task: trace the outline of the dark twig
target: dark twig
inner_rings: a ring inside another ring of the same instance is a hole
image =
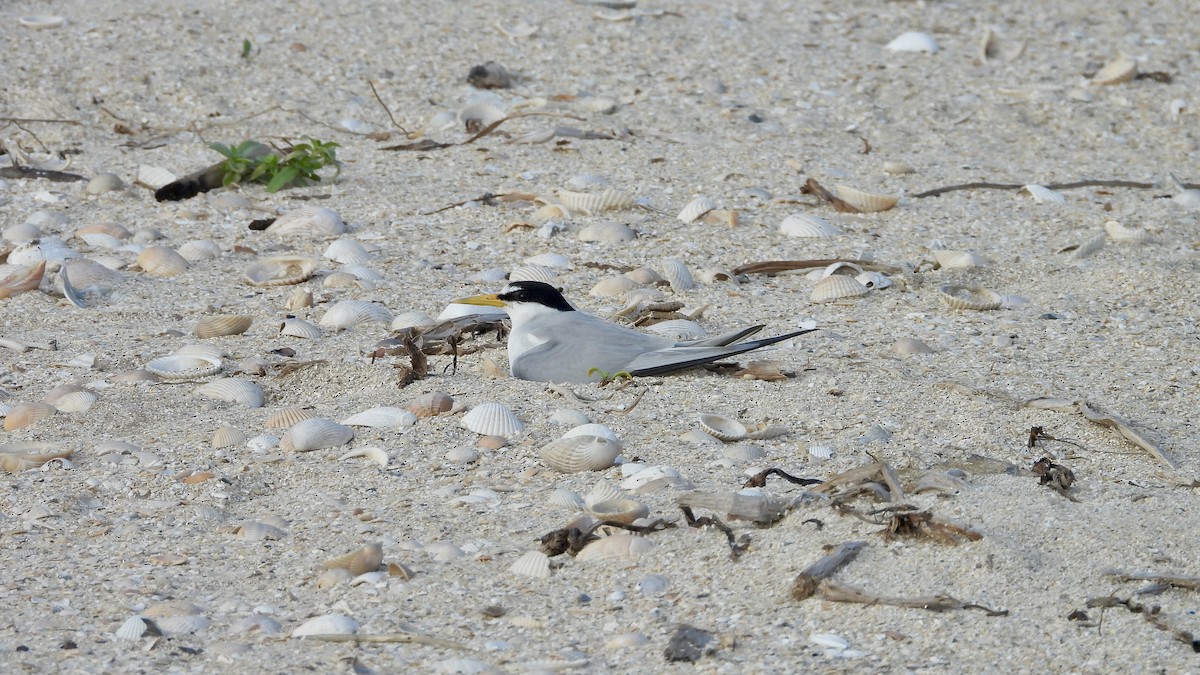
[[[745,537],[739,542],[731,528],[715,516],[708,516],[696,518],[688,506],[680,506],[681,510],[687,522],[689,527],[698,528],[709,526],[716,528],[726,535],[731,551],[731,556],[735,561],[749,548],[749,536]]]
[[[1052,190],[1066,190],[1090,187],[1101,187],[1143,189],[1151,189],[1155,187],[1155,183],[1150,183],[1120,180],[1084,180],[1065,183],[1050,184],[1043,186]],[[1022,184],[1008,184],[984,182],[973,182],[941,187],[911,195],[912,198],[923,198],[936,196],[955,191],[981,189],[1004,190],[1018,190],[1026,186]],[[1200,185],[1194,184],[1183,184],[1184,189],[1199,189]]]
[[[762,471],[749,479],[744,483],[743,487],[756,487],[760,488],[766,486],[766,480],[770,475],[775,475],[791,483],[804,486],[821,484],[823,481],[819,479],[811,479],[798,477],[791,475],[780,469],[772,467]]]
[[[794,600],[799,601],[805,600],[816,593],[821,581],[831,576],[842,566],[854,559],[866,544],[865,542],[847,542],[837,546],[826,555],[799,573],[794,582],[791,593]]]
[[[406,137],[410,133],[401,125],[396,121],[392,113],[380,96],[373,81],[368,78],[367,82],[375,98],[384,110],[393,126],[400,130]]]

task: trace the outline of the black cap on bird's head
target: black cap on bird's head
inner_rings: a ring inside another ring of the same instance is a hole
[[[567,312],[576,310],[566,300],[559,289],[543,282],[533,281],[512,281],[503,288],[500,293],[474,296],[453,301],[462,304],[467,304],[504,307],[520,303],[540,305],[554,310]]]

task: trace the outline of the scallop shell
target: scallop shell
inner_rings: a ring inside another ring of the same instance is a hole
[[[284,429],[289,428],[305,420],[318,417],[318,414],[314,411],[302,408],[293,407],[277,409],[269,415],[264,422],[264,428],[269,429]]]
[[[568,425],[574,427],[591,423],[588,415],[582,411],[574,409],[564,409],[560,408],[555,410],[550,417],[550,421],[557,424]]]
[[[587,193],[564,190],[560,189],[555,192],[560,203],[572,212],[582,212],[590,214],[600,213],[605,211],[630,209],[636,203],[631,195],[607,187],[602,193]]]
[[[581,229],[578,236],[579,240],[585,242],[593,242],[612,245],[631,241],[637,238],[637,233],[626,224],[615,222],[607,221],[605,222],[593,223]]]
[[[233,529],[233,535],[239,538],[252,541],[277,540],[287,536],[287,532],[280,527],[262,522],[256,521],[249,521],[239,525]]]
[[[128,229],[116,223],[110,222],[84,226],[75,230],[75,236],[81,238],[85,235],[90,234],[102,234],[107,235],[119,240],[124,240],[129,238],[133,235]]]
[[[1034,184],[1026,184],[1018,192],[1024,192],[1030,195],[1037,203],[1042,204],[1046,203],[1055,204],[1061,204],[1065,203],[1065,196],[1055,191],[1040,185]]]
[[[526,264],[513,268],[508,275],[510,281],[536,281],[546,283],[553,283],[557,276],[557,273],[555,269],[538,265],[530,265]]]
[[[246,434],[240,430],[228,425],[223,425],[215,431],[211,439],[210,444],[212,448],[217,449],[240,445],[246,442],[247,438]]]
[[[898,160],[889,160],[883,162],[882,167],[885,173],[896,175],[902,175],[915,173],[917,169],[907,162]]]
[[[382,281],[385,277],[380,273],[362,264],[350,264],[343,268],[341,273],[350,275],[359,281],[372,282]],[[359,284],[360,286],[369,287],[369,285]]]
[[[810,301],[815,302],[829,302],[864,295],[870,292],[869,288],[853,277],[839,274],[833,274],[823,279],[815,285],[810,295]]]
[[[189,265],[187,260],[176,251],[168,247],[152,246],[144,249],[137,255],[137,265],[148,274],[165,277],[174,277],[186,271]]]
[[[913,31],[909,31],[901,34],[886,45],[885,49],[892,51],[909,52],[913,52],[936,53],[940,47],[934,37],[926,33]]]
[[[779,226],[780,232],[787,236],[798,238],[815,238],[839,236],[843,234],[841,230],[824,219],[818,216],[809,214],[795,214],[785,218]]]
[[[652,285],[660,283],[667,283],[665,279],[656,271],[648,267],[640,267],[624,273],[623,276],[639,284],[646,285]]]
[[[357,448],[346,453],[338,457],[338,461],[362,457],[374,462],[381,467],[387,467],[391,459],[386,451],[379,447],[371,446],[369,447]]]
[[[1104,229],[1107,234],[1114,242],[1143,244],[1148,243],[1152,243],[1155,241],[1153,236],[1144,230],[1126,227],[1119,222],[1114,220],[1108,220],[1104,225]]]
[[[323,566],[327,569],[346,569],[356,576],[378,569],[382,563],[383,557],[382,543],[376,542],[367,545],[353,552],[326,561]]]
[[[746,438],[754,440],[768,440],[786,435],[791,432],[788,427],[781,425],[776,425],[765,423],[755,423],[747,426]]]
[[[620,453],[620,445],[612,440],[602,437],[587,435],[582,435],[557,439],[543,446],[539,451],[539,455],[548,466],[563,473],[575,473],[585,471],[599,471],[611,467]]]
[[[629,560],[635,560],[641,555],[653,548],[653,544],[649,539],[639,536],[624,534],[619,534],[600,539],[585,546],[575,558],[580,561]]]
[[[717,207],[716,202],[705,196],[697,196],[688,203],[680,212],[676,218],[686,224],[692,223]]]
[[[300,422],[291,427],[280,440],[279,445],[280,449],[286,451],[302,452],[334,447],[348,443],[354,436],[354,432],[351,427],[339,424],[323,418],[311,418]]]
[[[763,458],[766,453],[762,448],[756,446],[739,444],[739,445],[730,446],[723,450],[722,456],[730,460],[741,462],[758,460]]]
[[[860,212],[866,213],[886,211],[894,207],[899,202],[899,197],[895,195],[884,195],[866,192],[852,187],[841,185],[835,185],[832,191],[834,195]]]
[[[608,480],[600,479],[584,499],[585,508],[589,508],[594,504],[607,501],[626,499],[628,497]],[[622,470],[625,470],[626,465],[622,465]]]
[[[46,268],[46,261],[42,260],[31,266],[27,267],[19,267],[12,271],[0,271],[0,299],[10,298],[21,293],[38,289]]]
[[[319,339],[322,334],[320,328],[305,320],[296,318],[290,318],[284,320],[280,325],[279,331],[281,335],[313,340]]]
[[[588,506],[588,512],[598,520],[618,522],[624,524],[630,524],[637,520],[648,516],[649,510],[647,506],[635,500],[627,499],[614,499],[597,502]]]
[[[491,435],[509,437],[519,433],[523,430],[524,425],[511,410],[499,403],[489,402],[475,406],[462,418],[461,425],[468,430],[483,435]]]
[[[22,223],[6,227],[0,235],[0,238],[15,243],[25,243],[40,239],[46,234],[37,226],[31,223]]]
[[[191,240],[180,246],[178,250],[179,255],[190,263],[216,259],[220,257],[222,252],[219,246],[214,242],[210,240]]]
[[[85,412],[90,409],[98,398],[96,394],[90,391],[82,390],[67,393],[58,398],[52,403],[59,412],[68,413]]]
[[[164,635],[171,636],[192,634],[205,629],[212,623],[209,618],[199,615],[186,615],[166,616],[156,620],[157,625]]]
[[[894,342],[891,348],[893,352],[904,355],[919,354],[927,354],[934,353],[933,349],[923,341],[913,338],[900,338]]]
[[[591,423],[585,423],[576,426],[564,433],[560,438],[569,438],[579,436],[594,436],[607,439],[615,443],[620,450],[622,445],[618,436],[611,428],[603,424]]]
[[[933,253],[935,259],[941,268],[954,269],[962,269],[987,265],[991,263],[987,258],[971,252],[966,251],[948,250],[935,250]]]
[[[1122,52],[1118,52],[1117,56],[1093,75],[1092,82],[1101,85],[1113,85],[1129,81],[1137,75],[1137,64],[1135,59]]]
[[[565,255],[556,253],[545,253],[529,257],[524,260],[524,264],[531,265],[536,265],[560,269],[565,269],[571,267],[570,259]]]
[[[241,378],[219,378],[200,387],[195,391],[199,395],[205,397],[254,408],[262,407],[265,400],[264,392],[258,384]]]
[[[37,402],[25,402],[16,405],[8,412],[4,419],[4,431],[11,431],[29,427],[46,418],[56,414],[57,410],[54,405]]]
[[[544,553],[540,551],[529,551],[516,560],[509,568],[509,572],[516,575],[539,579],[550,579],[550,558]]]
[[[831,446],[822,444],[812,444],[807,449],[808,454],[813,458],[817,460],[826,460],[831,458],[833,454],[833,449]]]
[[[294,630],[291,635],[294,638],[301,638],[306,636],[325,635],[346,635],[358,633],[358,624],[354,619],[338,614],[328,614],[309,619]]]
[[[662,321],[646,327],[646,331],[681,341],[697,340],[705,336],[706,332],[700,324],[686,319],[675,319]]]
[[[672,258],[668,258],[663,261],[662,266],[662,275],[665,280],[668,281],[672,289],[678,292],[681,291],[691,290],[695,287],[695,283],[688,267],[680,260]]]
[[[400,407],[376,407],[354,414],[342,421],[342,424],[349,426],[360,426],[385,429],[410,426],[416,423],[417,419],[416,415]]]
[[[619,276],[607,277],[597,282],[589,291],[589,295],[595,297],[618,297],[630,291],[641,287],[640,283],[620,274]]]
[[[560,507],[570,509],[579,509],[584,507],[585,501],[575,492],[565,488],[557,488],[551,494],[547,501],[552,506]]]
[[[310,258],[299,256],[277,256],[264,259],[251,264],[244,272],[244,278],[252,285],[262,287],[279,286],[297,284],[309,279],[317,269],[317,262]]]
[[[307,308],[312,307],[313,303],[313,297],[312,292],[302,288],[297,288],[292,291],[285,303],[285,307],[291,311],[296,311]]]
[[[158,636],[162,634],[155,623],[140,616],[133,616],[126,620],[114,633],[115,637],[122,640],[138,640],[144,636]]]
[[[715,438],[726,442],[740,440],[746,437],[747,429],[745,425],[734,419],[715,414],[699,414],[698,419],[701,430]]]
[[[453,399],[449,395],[442,392],[432,392],[419,397],[405,408],[411,412],[419,418],[427,417],[431,417],[451,411],[454,403]]]
[[[246,332],[252,324],[252,317],[243,315],[214,315],[200,320],[194,327],[194,332],[197,337],[202,339],[221,336],[239,335]]]
[[[370,254],[362,244],[352,239],[338,239],[331,243],[322,254],[326,258],[345,265],[363,264],[371,258]]]
[[[986,288],[973,286],[943,285],[938,288],[941,298],[949,307],[957,309],[980,310],[995,310],[1001,307],[1003,299],[1000,295]]]
[[[344,232],[346,228],[342,219],[337,212],[329,208],[308,206],[288,212],[278,217],[265,231],[277,235],[295,235],[319,238],[335,236]]]
[[[1103,234],[1097,236],[1090,240],[1078,246],[1072,253],[1071,257],[1075,259],[1081,259],[1089,256],[1103,249],[1107,240],[1107,234]]]
[[[375,303],[357,300],[342,300],[335,304],[327,311],[319,322],[319,326],[341,330],[345,330],[363,323],[374,322],[390,323],[392,316],[386,307]]]

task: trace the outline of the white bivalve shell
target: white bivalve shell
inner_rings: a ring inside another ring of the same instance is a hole
[[[382,406],[372,408],[355,414],[343,420],[342,424],[350,426],[360,426],[385,429],[410,426],[416,423],[417,419],[416,415],[402,408]]]
[[[1019,192],[1024,192],[1030,195],[1038,204],[1065,204],[1065,196],[1060,193],[1040,185],[1034,184],[1027,184],[1020,189]]]
[[[317,268],[317,262],[310,258],[299,256],[277,256],[258,261],[247,267],[244,273],[244,278],[254,286],[265,287],[298,284],[310,278]]]
[[[537,579],[550,579],[550,558],[544,553],[540,551],[529,551],[516,560],[509,568],[510,573]]]
[[[1113,85],[1129,81],[1137,75],[1137,64],[1134,58],[1122,52],[1118,52],[1115,58],[1094,74],[1092,78],[1093,83],[1101,85]]]
[[[740,440],[746,437],[747,429],[745,425],[735,419],[715,414],[699,414],[698,419],[701,430],[717,439],[728,442]]]
[[[584,547],[576,557],[577,561],[630,560],[636,560],[639,556],[653,548],[653,544],[649,539],[635,535],[619,534],[598,539]]]
[[[488,402],[476,406],[463,416],[461,423],[463,427],[473,432],[486,436],[501,436],[507,438],[520,433],[523,429],[524,425],[511,410],[499,403],[493,402]]]
[[[539,455],[548,466],[563,473],[576,473],[586,471],[599,471],[611,467],[620,453],[619,443],[607,438],[588,435],[581,435],[557,439],[543,446],[539,451]]]
[[[891,286],[892,282],[887,276],[879,272],[870,271],[859,274],[854,278],[861,284],[871,290],[879,290]]]
[[[815,285],[810,295],[810,301],[815,302],[830,302],[842,299],[864,295],[870,292],[869,288],[855,278],[846,275],[834,274],[823,279]]]
[[[328,259],[346,265],[353,265],[365,263],[370,258],[370,254],[360,242],[344,238],[333,241],[324,251],[323,256]]]
[[[215,315],[199,320],[193,329],[195,335],[200,339],[244,334],[252,324],[252,317],[244,315]]]
[[[327,614],[310,619],[299,626],[292,633],[292,638],[300,638],[315,635],[346,635],[358,633],[358,623],[352,618],[337,614]]]
[[[637,238],[637,233],[626,224],[616,222],[606,221],[605,222],[593,223],[581,229],[578,236],[580,241],[607,244],[618,244],[631,241]]]
[[[409,328],[418,328],[432,326],[438,323],[437,319],[426,313],[418,310],[400,313],[392,319],[391,330],[403,330]]]
[[[668,258],[663,261],[662,266],[662,276],[670,285],[673,290],[677,291],[684,291],[694,289],[695,283],[687,265],[680,260],[672,258]]]
[[[684,207],[676,217],[685,224],[689,224],[697,220],[713,209],[717,208],[717,204],[712,200],[705,196],[697,196]]]
[[[955,269],[963,269],[987,265],[991,262],[986,258],[982,256],[968,251],[948,250],[936,250],[932,252],[940,268]]]
[[[195,390],[198,395],[214,399],[254,408],[263,407],[265,399],[264,391],[258,384],[241,378],[221,378],[208,383]]]
[[[913,31],[909,31],[901,34],[886,45],[885,48],[891,51],[935,53],[941,48],[934,37],[926,33]]]
[[[787,236],[798,238],[815,238],[839,236],[843,234],[841,230],[824,219],[818,216],[809,214],[795,214],[784,219],[779,227],[780,232]]]
[[[323,418],[311,418],[300,422],[291,427],[280,440],[279,444],[280,450],[302,452],[334,447],[348,443],[354,437],[354,432],[351,427],[339,424]]]
[[[561,438],[568,438],[578,436],[595,436],[605,438],[613,442],[621,449],[622,445],[618,436],[611,428],[605,425],[596,423],[585,423],[574,427],[563,434]]]
[[[334,210],[324,207],[314,207],[310,206],[290,211],[278,217],[265,231],[277,235],[295,235],[319,238],[334,236],[345,232],[345,225],[339,214]]]
[[[145,272],[156,276],[169,277],[174,277],[186,271],[189,265],[187,260],[173,249],[167,247],[156,246],[143,249],[137,256],[137,264]]]
[[[641,284],[623,275],[607,277],[597,282],[589,291],[589,295],[593,297],[617,297],[637,288],[641,288]]]
[[[938,288],[942,300],[951,308],[983,311],[999,309],[1003,303],[1003,299],[1000,295],[989,289],[975,286],[943,285]]]
[[[551,253],[544,253],[526,258],[523,264],[530,265],[535,265],[560,269],[570,268],[571,264],[569,258],[563,254]]]
[[[553,283],[557,276],[557,272],[554,268],[538,265],[526,264],[513,268],[508,275],[510,281],[534,281],[546,283]]]
[[[322,334],[320,328],[305,320],[296,318],[284,319],[280,326],[280,334],[295,337],[312,340],[319,339]]]
[[[145,369],[165,380],[181,380],[202,378],[219,372],[222,368],[222,363],[219,357],[200,354],[174,354],[152,360],[145,365]]]
[[[219,246],[211,240],[191,240],[179,247],[178,252],[181,256],[191,263],[217,259],[221,254],[221,250]]]
[[[595,193],[574,192],[560,189],[555,192],[560,203],[570,211],[592,214],[613,210],[622,210],[631,208],[636,203],[632,196],[618,191],[612,188],[607,188],[603,192]]]
[[[319,322],[320,326],[337,330],[345,330],[363,323],[376,322],[389,323],[393,317],[386,307],[375,303],[357,300],[341,300],[328,310]]]
[[[861,212],[866,213],[886,211],[894,207],[899,202],[899,197],[895,195],[886,195],[871,193],[851,187],[842,185],[835,185],[832,191],[835,196]]]

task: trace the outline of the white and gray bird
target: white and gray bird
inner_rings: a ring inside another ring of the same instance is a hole
[[[545,283],[532,281],[516,281],[508,284],[499,293],[473,296],[453,301],[458,304],[503,307],[511,318],[511,329],[508,339],[508,353],[512,375],[520,379],[551,382],[587,382],[599,379],[597,372],[610,374],[625,373],[634,376],[660,375],[687,369],[760,348],[810,332],[817,329],[801,330],[773,337],[744,342],[738,342],[765,327],[759,325],[707,339],[679,343],[665,337],[649,335],[576,310],[556,288]]]

